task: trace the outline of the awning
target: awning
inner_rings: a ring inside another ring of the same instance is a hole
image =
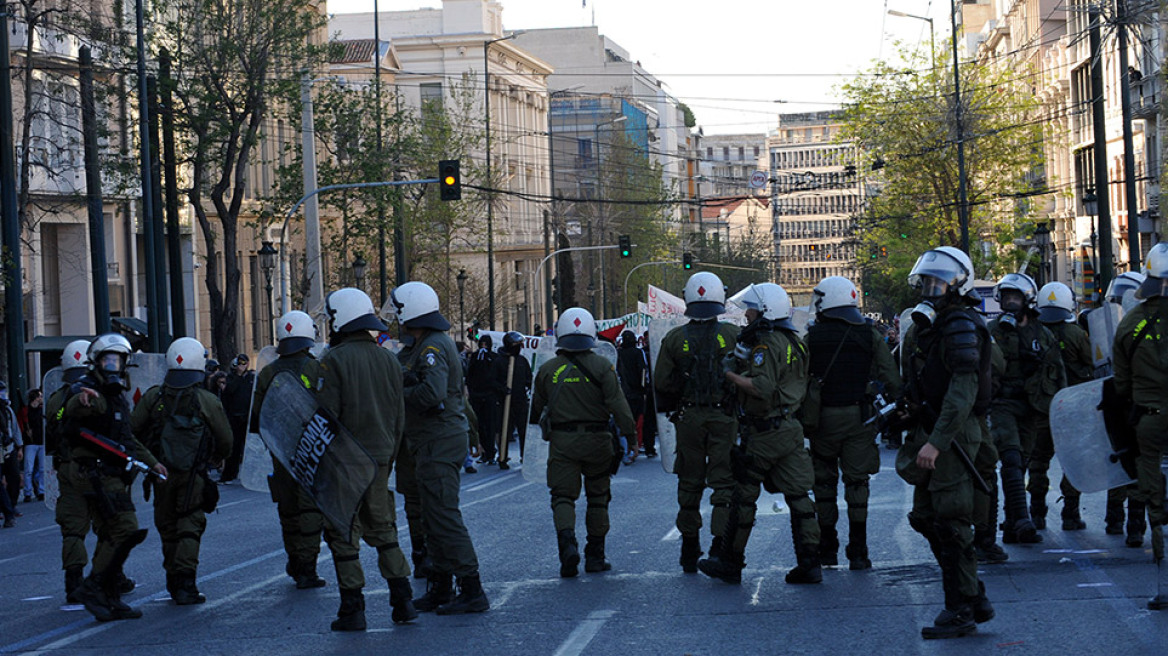
[[[114,329],[133,337],[147,338],[149,333],[148,326],[145,321],[132,317],[112,317],[111,320]]]
[[[73,341],[82,339],[87,340],[92,340],[93,336],[42,336],[35,336],[33,339],[25,344],[25,352],[43,352],[62,351]]]

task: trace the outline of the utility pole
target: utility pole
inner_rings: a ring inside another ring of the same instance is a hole
[[[959,203],[958,210],[962,250],[968,254],[970,250],[969,219],[969,210],[967,194],[967,185],[964,144],[964,131],[963,127],[964,115],[960,88],[959,67],[957,43],[957,5],[955,0],[951,0],[951,21],[952,33],[951,38],[952,48],[955,114],[959,184]]]
[[[376,110],[375,114],[377,149],[379,160],[383,160],[382,91],[381,68],[381,45],[379,23],[379,11],[378,0],[374,0],[374,36],[375,44],[374,57]],[[384,203],[378,197],[377,202],[378,236],[379,273],[379,308],[384,306],[388,298],[387,281],[387,252],[385,220],[386,220]]]
[[[1130,271],[1137,271],[1140,265],[1141,253],[1138,220],[1138,201],[1136,189],[1136,176],[1132,128],[1131,87],[1128,60],[1128,45],[1127,0],[1116,0],[1116,16],[1115,21],[1118,38],[1119,66],[1121,85],[1121,102],[1124,155],[1125,197],[1127,214]]]
[[[306,248],[305,274],[308,278],[308,292],[304,302],[304,309],[310,313],[315,312],[319,306],[323,307],[323,285],[321,267],[321,250],[320,231],[317,196],[314,192],[317,187],[317,180],[313,105],[311,93],[312,79],[308,71],[302,74],[301,88],[302,120],[303,183],[306,196],[311,195],[304,204]]]
[[[179,223],[179,207],[177,161],[175,141],[173,95],[172,91],[173,81],[170,75],[171,58],[167,49],[162,49],[160,56],[160,98],[162,110],[162,127],[163,165],[165,176],[165,203],[168,259],[170,267],[169,275],[171,298],[171,326],[173,337],[186,337],[185,308],[181,238]]]
[[[24,339],[22,257],[20,245],[20,230],[16,191],[16,170],[13,140],[13,114],[11,84],[11,65],[7,6],[0,8],[0,115],[0,222],[2,229],[4,251],[2,261],[5,286],[5,324],[7,345],[8,385],[14,398],[23,398],[26,387],[26,369]]]
[[[168,305],[167,297],[166,276],[165,230],[163,220],[163,205],[161,193],[161,161],[158,135],[160,130],[157,79],[154,75],[147,75],[147,82],[150,119],[149,128],[151,139],[149,151],[150,158],[151,194],[149,201],[151,205],[155,236],[154,247],[154,268],[152,273],[157,279],[156,290],[159,307],[158,319],[159,325],[159,338],[162,344],[169,345],[171,340],[167,316],[165,309]]]
[[[111,329],[110,322],[107,262],[105,248],[102,185],[97,138],[98,130],[94,97],[93,62],[90,46],[81,46],[79,52],[82,129],[87,196],[91,268],[93,282],[95,327],[98,334],[108,333]]]
[[[1089,30],[1089,42],[1091,62],[1090,73],[1091,98],[1094,139],[1094,158],[1095,190],[1098,205],[1099,255],[1097,269],[1100,290],[1106,290],[1113,276],[1112,229],[1112,221],[1110,212],[1106,125],[1104,101],[1103,66],[1100,29],[1102,18],[1102,12],[1098,4],[1091,4],[1089,8],[1090,25]]]
[[[162,335],[164,322],[162,305],[159,301],[159,280],[156,276],[157,267],[155,241],[161,237],[156,234],[152,199],[153,195],[150,146],[152,140],[150,129],[149,95],[146,71],[146,60],[144,38],[144,0],[136,0],[137,73],[138,81],[140,156],[140,172],[142,223],[144,237],[146,293],[146,303],[149,347],[151,352],[159,353],[163,351]]]

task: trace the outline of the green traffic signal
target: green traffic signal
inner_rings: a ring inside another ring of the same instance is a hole
[[[691,253],[685,252],[683,255],[683,268],[686,270],[691,270],[693,267],[693,257]]]
[[[631,256],[631,240],[629,235],[620,235],[618,238],[618,242],[620,254],[620,257],[627,258]]]

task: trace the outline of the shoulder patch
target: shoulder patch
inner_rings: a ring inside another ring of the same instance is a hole
[[[428,352],[425,356],[425,361],[428,366],[435,366],[437,359],[436,354],[432,352]]]
[[[755,366],[761,366],[765,363],[765,358],[766,346],[759,346],[754,349],[752,355],[752,361]]]

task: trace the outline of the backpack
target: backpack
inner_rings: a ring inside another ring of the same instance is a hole
[[[167,396],[171,396],[166,390],[161,391],[162,396],[155,412],[165,412],[163,421],[157,436],[157,445],[160,450],[160,458],[167,467],[179,471],[192,471],[204,465],[209,454],[205,453],[204,442],[208,431],[198,403],[197,392],[193,387],[180,389],[172,398],[173,407],[166,413]]]

